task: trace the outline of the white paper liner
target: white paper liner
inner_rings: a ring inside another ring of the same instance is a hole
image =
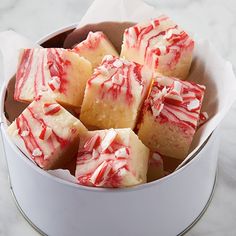
[[[161,13],[159,12],[153,7],[139,0],[114,0],[110,1],[104,0],[95,0],[77,26],[80,27],[89,23],[96,23],[106,21],[120,21],[139,22],[147,20],[151,18],[159,16]]]
[[[190,153],[177,169],[184,165],[206,140],[209,136],[219,124],[229,110],[236,98],[236,80],[233,72],[231,63],[222,59],[212,45],[206,41],[200,41],[196,43],[193,63],[191,68],[191,72],[188,80],[193,81],[206,86],[206,91],[202,111],[206,111],[209,116],[209,120],[197,130],[192,144]],[[95,0],[87,12],[78,25],[80,27],[89,23],[96,23],[104,21],[123,21],[138,22],[159,16],[160,14],[157,10],[141,1],[133,0],[128,1],[124,0],[115,0],[111,1],[99,0]],[[9,80],[15,73],[16,69],[18,54],[18,49],[26,47],[35,47],[36,45],[25,38],[12,31],[8,31],[0,33],[0,71],[4,71],[2,74],[5,81]],[[60,169],[56,170],[50,170],[49,173],[62,179],[72,182],[76,182],[75,177],[71,175],[69,171]],[[105,12],[103,10],[105,5]]]
[[[193,81],[197,83],[202,84],[206,86],[206,90],[203,103],[202,110],[208,112],[209,118],[207,122],[199,128],[195,134],[190,150],[189,154],[186,158],[177,168],[178,169],[185,164],[207,139],[209,136],[220,123],[229,110],[236,98],[236,79],[232,68],[232,64],[220,57],[220,56],[212,45],[207,41],[199,41],[196,45],[193,62],[190,75],[188,79],[189,81]]]

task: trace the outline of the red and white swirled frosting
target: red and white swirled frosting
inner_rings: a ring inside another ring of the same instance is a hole
[[[88,82],[88,86],[94,83],[100,84],[100,99],[107,98],[116,100],[117,98],[121,99],[123,96],[125,103],[132,104],[135,99],[135,96],[141,97],[145,95],[149,87],[152,77],[152,72],[148,69],[143,66],[133,62],[124,59],[109,55],[108,55],[103,58],[102,65],[95,69],[95,71],[92,77]]]
[[[88,49],[93,50],[97,49],[102,39],[103,40],[107,40],[107,39],[106,35],[102,32],[100,31],[96,31],[98,32],[89,32],[87,36],[86,40],[85,40],[78,44],[73,48],[73,51],[80,53],[81,50]]]
[[[61,106],[53,100],[49,99],[48,100],[41,96],[39,96],[36,100],[31,103],[8,128],[8,132],[15,142],[27,156],[31,157],[40,167],[47,169],[51,167],[59,158],[66,149],[70,148],[73,140],[77,140],[80,133],[88,131],[87,130],[80,121],[74,117]]]
[[[146,64],[150,66],[154,69],[156,69],[160,66],[168,66],[171,70],[178,63],[183,53],[187,51],[192,52],[194,46],[194,42],[184,30],[183,30],[167,16],[162,16],[142,24],[138,24],[125,30],[123,42],[121,55],[128,59],[133,60],[141,64]]]
[[[77,160],[76,177],[79,183],[83,185],[91,186],[108,187],[119,187],[122,183],[122,179],[125,174],[129,171],[129,161],[131,152],[130,147],[117,141],[117,132],[113,129],[109,129],[111,130],[98,132],[93,133],[91,137],[87,138],[80,149],[78,153]]]
[[[50,90],[54,92],[65,94],[67,89],[68,82],[66,70],[72,63],[67,59],[65,59],[63,55],[67,50],[62,49],[50,48],[48,49],[36,48],[34,49],[24,49],[21,51],[21,55],[16,75],[16,80],[14,96],[14,100],[24,100],[28,101],[32,100],[36,97],[43,91]]]
[[[205,89],[205,86],[186,81],[182,81],[176,78],[169,77],[165,77],[159,74],[154,80],[152,88],[148,98],[145,102],[144,111],[150,111],[152,114],[158,121],[163,123],[168,122],[173,122],[179,126],[191,129],[194,131],[197,127]]]

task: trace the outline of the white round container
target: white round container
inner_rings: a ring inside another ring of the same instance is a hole
[[[53,236],[73,236],[77,235],[86,236],[102,235],[103,236],[142,236],[146,235],[150,236],[154,235],[169,236],[181,234],[187,230],[199,217],[204,210],[209,200],[213,190],[216,175],[219,140],[218,130],[215,130],[206,142],[205,142],[191,161],[177,171],[157,181],[126,189],[108,189],[94,188],[82,186],[65,181],[49,174],[32,163],[12,142],[8,136],[6,130],[7,125],[5,121],[4,112],[4,106],[7,84],[2,87],[1,98],[1,129],[6,157],[8,165],[11,187],[19,208],[28,221],[42,234]],[[39,42],[41,43],[59,34],[74,28],[74,26],[70,26],[47,36]]]

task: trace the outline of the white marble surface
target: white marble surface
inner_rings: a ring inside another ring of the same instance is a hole
[[[236,2],[232,0],[225,1],[219,0],[196,0],[178,0],[174,1],[170,0],[145,0],[150,4],[154,5],[162,12],[171,16],[185,28],[191,31],[198,37],[209,39],[216,47],[223,57],[231,61],[235,69],[236,63],[236,52],[235,48],[236,36]],[[199,235],[216,236],[226,235],[227,236],[236,235],[236,163],[236,159],[235,155],[236,151],[236,103],[225,118],[221,126],[222,134],[219,157],[219,175],[215,193],[212,202],[207,211],[202,218],[186,235],[191,236]],[[34,40],[60,27],[79,21],[82,16],[93,0],[60,0],[56,1],[48,0],[35,1],[25,0],[0,0],[0,31],[10,29],[12,29]],[[1,141],[0,143],[0,236],[16,236],[20,235],[29,236],[39,235],[24,219],[17,210],[10,192],[5,161],[3,154]]]

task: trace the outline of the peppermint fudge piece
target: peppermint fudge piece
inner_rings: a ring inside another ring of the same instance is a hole
[[[88,186],[105,187],[127,187],[140,184],[146,182],[147,167],[148,167],[149,150],[138,138],[136,134],[129,128],[123,129],[114,129],[95,131],[89,131],[85,137],[81,139],[80,146],[77,158],[76,175],[79,184]]]
[[[146,64],[154,70],[167,76],[172,76],[177,77],[182,79],[186,79],[191,65],[193,49],[194,49],[194,42],[189,35],[167,16],[161,16],[161,17],[151,20],[148,22],[136,25],[125,30],[123,38],[123,42],[121,54],[121,57],[125,57],[126,59],[134,61],[141,64]]]
[[[15,100],[20,101],[31,102],[43,91],[49,91],[54,99],[60,104],[75,107],[81,107],[85,87],[87,80],[91,77],[92,71],[90,62],[70,50],[55,48],[50,48],[46,49],[42,48],[35,48],[33,49],[22,49],[20,53],[19,62],[17,71],[14,98]]]
[[[85,40],[78,44],[73,48],[73,51],[78,53],[81,57],[82,56],[91,62],[93,68],[95,68],[100,65],[104,56],[107,55],[119,56],[116,50],[107,37],[103,32],[97,31],[99,32],[90,32]]]
[[[149,162],[147,176],[147,182],[151,182],[161,178],[164,177],[163,161],[162,157],[159,153],[155,152],[157,153],[152,153],[152,154],[149,159]]]
[[[139,128],[138,135],[142,142],[154,152],[158,152],[162,155],[164,155],[179,159],[184,159],[188,153],[189,148],[198,124],[200,111],[205,90],[205,86],[186,81],[182,81],[172,77],[166,77],[159,75],[155,79],[150,93],[145,102],[142,120]]]
[[[60,105],[52,100],[48,100],[40,96],[32,102],[8,128],[8,133],[20,150],[37,163],[42,168],[47,170],[49,169],[62,168],[64,164],[69,163],[72,157],[77,153],[79,145],[79,140],[80,136],[85,134],[87,130],[83,124],[78,119],[73,116]]]
[[[139,110],[149,89],[152,78],[152,74],[150,70],[136,63],[135,63],[109,55],[104,57],[102,64],[95,71],[91,79],[87,83],[85,91],[85,95],[82,106],[80,118],[83,123],[89,126],[94,126],[100,129],[113,128],[129,128],[133,129],[135,126]]]

